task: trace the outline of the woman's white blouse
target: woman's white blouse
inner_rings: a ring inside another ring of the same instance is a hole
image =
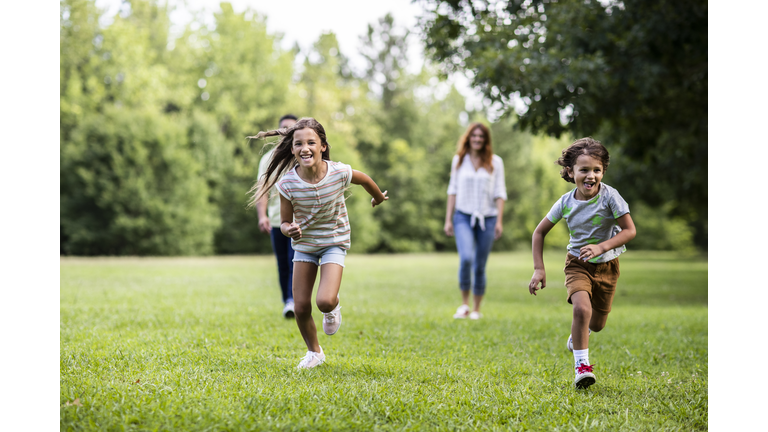
[[[485,217],[497,216],[496,199],[501,198],[506,201],[507,195],[504,174],[503,160],[497,155],[492,156],[493,173],[489,173],[483,166],[475,171],[469,155],[466,154],[460,167],[457,170],[458,160],[458,155],[454,155],[452,162],[450,180],[447,192],[448,195],[456,195],[456,210],[471,215],[470,225],[474,227],[475,223],[479,222],[481,229],[485,231]]]

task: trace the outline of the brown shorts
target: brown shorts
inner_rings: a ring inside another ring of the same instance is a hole
[[[565,285],[567,289],[567,301],[572,304],[571,297],[575,292],[586,291],[590,296],[592,309],[606,315],[611,311],[612,302],[620,274],[619,261],[618,257],[608,262],[595,264],[586,262],[568,252],[564,269],[565,275]]]

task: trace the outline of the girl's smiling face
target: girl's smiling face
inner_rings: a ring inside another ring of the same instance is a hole
[[[322,163],[322,154],[326,149],[326,145],[322,144],[319,136],[312,128],[304,128],[295,131],[293,137],[292,152],[301,167],[310,168]]]
[[[600,160],[588,155],[579,155],[573,167],[568,167],[568,175],[575,180],[577,190],[577,194],[576,198],[582,200],[589,200],[595,197],[599,193],[600,185],[604,172],[602,163]]]

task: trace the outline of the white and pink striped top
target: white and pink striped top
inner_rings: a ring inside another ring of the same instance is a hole
[[[296,173],[296,166],[283,176],[277,183],[277,188],[280,194],[292,202],[294,213],[294,221],[301,227],[302,237],[297,241],[292,239],[292,245],[295,250],[307,253],[312,253],[331,246],[338,246],[346,250],[350,249],[351,241],[351,232],[347,210],[345,203],[344,193],[351,183],[352,177],[352,168],[348,165],[338,162],[326,161],[328,169],[325,177],[316,184],[307,183]]]

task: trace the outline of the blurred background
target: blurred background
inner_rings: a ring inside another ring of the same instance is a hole
[[[603,142],[613,156],[603,181],[619,190],[629,204],[638,232],[629,248],[693,252],[707,250],[707,2],[690,0],[560,1],[401,1],[369,5],[365,2],[252,2],[64,0],[60,2],[60,254],[65,255],[194,255],[270,253],[270,238],[258,231],[256,211],[246,208],[247,192],[256,179],[258,162],[268,142],[244,139],[262,130],[274,129],[283,113],[315,117],[327,130],[332,157],[369,174],[392,199],[373,211],[363,188],[352,189],[348,202],[354,232],[351,253],[455,251],[454,241],[442,233],[451,160],[458,139],[470,122],[481,121],[491,126],[494,151],[504,159],[508,198],[504,212],[505,231],[495,250],[529,249],[533,230],[559,196],[573,187],[560,178],[556,158],[573,139],[589,135]],[[568,232],[560,223],[546,239],[550,247],[565,248]]]

